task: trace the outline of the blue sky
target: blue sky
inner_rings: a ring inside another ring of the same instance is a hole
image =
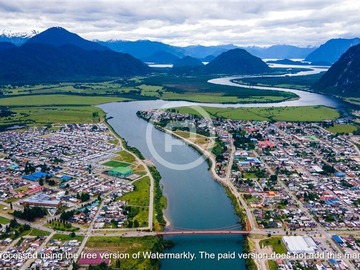
[[[22,32],[41,31],[53,26],[61,26],[86,38],[103,40],[116,39],[128,40],[149,39],[182,46],[200,44],[205,45],[232,44],[243,46],[259,45],[263,46],[275,44],[289,44],[301,46],[317,46],[332,38],[351,38],[360,36],[360,0],[205,0],[122,0],[118,1],[100,0],[48,0],[44,1],[32,0],[23,0],[9,1],[0,0],[0,31]]]

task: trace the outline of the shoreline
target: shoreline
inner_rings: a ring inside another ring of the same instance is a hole
[[[128,149],[127,148],[127,144],[125,140],[115,131],[113,127],[109,124],[105,114],[104,121],[105,125],[109,128],[110,133],[112,133],[118,140],[121,147],[124,150],[128,152],[133,155],[138,162],[144,167],[150,180],[149,193],[150,193],[149,202],[149,211],[148,226],[144,228],[153,231],[154,227],[154,214],[155,202],[154,198],[155,188],[155,181],[154,177],[149,168],[147,163],[141,158],[142,154],[140,156],[136,153]],[[124,141],[125,143],[126,145],[124,145]],[[151,207],[152,211],[150,209]],[[151,218],[151,223],[150,221]]]
[[[187,145],[196,151],[201,155],[202,155],[204,159],[208,164],[208,169],[212,178],[224,187],[225,191],[228,190],[236,201],[237,201],[239,206],[242,211],[244,210],[240,201],[237,198],[235,193],[234,195],[234,191],[231,187],[230,189],[229,183],[225,179],[220,177],[215,171],[215,166],[216,162],[215,157],[212,153],[204,149],[200,146],[192,142],[169,130],[163,128],[159,126],[156,126],[156,128],[183,141]],[[248,219],[248,217],[246,217],[245,224]],[[236,213],[239,218],[242,218],[237,214],[239,213]],[[235,209],[235,204],[234,206],[234,211]],[[243,221],[240,222],[243,223]]]
[[[217,174],[215,170],[215,166],[216,162],[215,157],[212,153],[207,150],[203,149],[202,147],[175,133],[160,126],[156,125],[154,125],[155,128],[174,137],[183,141],[186,145],[190,147],[199,153],[204,159],[208,164],[208,169],[210,172],[211,177],[225,188],[227,188],[236,200],[240,208],[244,211],[246,209],[243,209],[241,201],[237,199],[236,194],[234,194],[234,190],[230,186],[226,179],[222,178],[218,175]],[[146,121],[147,122],[149,122],[149,119],[147,119],[138,114],[137,115],[138,117]],[[246,217],[247,219],[248,221],[248,217]]]

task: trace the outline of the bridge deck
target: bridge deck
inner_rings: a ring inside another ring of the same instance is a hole
[[[213,235],[223,234],[236,235],[246,235],[250,234],[250,231],[232,230],[231,231],[227,230],[190,230],[188,231],[170,231],[156,232],[157,235]]]

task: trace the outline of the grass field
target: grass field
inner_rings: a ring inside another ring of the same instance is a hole
[[[129,93],[144,97],[159,97],[161,91],[163,90],[161,86],[155,86],[143,84],[143,77],[135,77],[133,78],[108,81],[80,82],[65,82],[49,84],[26,85],[22,86],[5,86],[1,89],[6,96],[33,95],[60,94],[91,95],[98,95],[102,96],[106,95],[111,96],[123,96],[125,99]]]
[[[140,259],[132,259],[132,254],[137,252],[150,251],[154,250],[154,248],[158,243],[160,241],[158,237],[148,237],[150,236],[142,237],[123,237],[125,238],[117,237],[90,237],[86,245],[86,251],[95,250],[101,250],[108,251],[114,253],[130,254],[130,259],[121,260],[121,269],[158,269],[151,260],[143,258],[143,256],[140,256]],[[115,267],[115,261],[111,261],[111,265]]]
[[[192,133],[185,131],[176,130],[174,133],[181,137],[182,137],[204,148],[204,149],[208,149],[210,145],[210,143],[214,143],[215,145],[215,139],[198,134]]]
[[[93,96],[71,95],[27,95],[29,96],[8,97],[0,99],[0,106],[7,106],[12,107],[27,106],[25,107],[34,106],[55,106],[62,105],[60,106],[73,105],[94,105],[111,102],[122,101],[129,99],[123,98],[110,97],[98,96]]]
[[[287,252],[287,250],[281,239],[283,238],[280,236],[277,237],[273,237],[266,239],[260,241],[260,247],[263,246],[270,246],[272,247],[274,252],[280,254],[286,254]]]
[[[285,88],[298,89],[302,90],[306,90],[310,89],[313,84],[318,80],[319,80],[322,75],[322,73],[317,74],[302,76],[295,76],[273,77],[267,77],[249,78],[241,79],[242,84],[243,83],[255,85],[267,86]]]
[[[122,150],[123,151],[117,152],[117,157],[116,155],[115,160],[123,161],[124,162],[129,163],[133,163],[135,161],[135,157],[133,155],[126,151]]]
[[[303,121],[312,122],[328,120],[332,120],[338,118],[340,115],[338,111],[334,109],[322,106],[304,106],[302,107],[263,107],[235,108],[223,108],[203,107],[208,113],[212,117],[219,117],[232,119],[239,120],[247,120],[270,121]],[[189,107],[182,107],[175,109],[181,113],[187,113],[200,114]]]
[[[7,224],[11,221],[10,220],[4,217],[0,216],[0,224]]]
[[[52,239],[57,240],[65,241],[74,240],[83,241],[84,237],[85,236],[79,235],[75,235],[75,237],[71,237],[70,235],[66,234],[54,234],[54,237],[53,235]]]
[[[28,186],[26,185],[27,186],[23,186],[21,187],[16,189],[15,191],[18,192],[26,192],[28,190]]]
[[[0,98],[0,106],[7,106],[10,110],[16,114],[12,116],[0,118],[0,126],[25,125],[45,125],[55,123],[96,123],[103,119],[105,114],[101,109],[94,106],[93,105],[114,101],[123,101],[129,99],[110,97],[76,96],[75,95],[31,95],[27,96]]]
[[[265,96],[265,92],[263,96],[250,96],[242,98],[235,96],[225,96],[221,94],[216,94],[211,93],[207,94],[201,94],[181,93],[183,94],[167,92],[162,95],[162,99],[167,100],[181,100],[197,102],[202,103],[255,103],[274,102],[278,102],[286,100],[286,98],[279,96]]]
[[[70,232],[75,232],[79,230],[81,230],[77,227],[73,227],[71,223],[67,223],[70,224],[67,226],[64,224],[60,222],[55,222],[51,223],[46,223],[46,226],[55,230]]]
[[[27,236],[25,235],[34,236],[46,236],[50,235],[50,232],[34,228],[31,228],[30,230],[22,232],[21,235],[22,236]]]
[[[270,270],[278,270],[278,266],[276,262],[271,260],[269,260],[268,263]]]
[[[7,206],[7,205],[0,203],[0,213],[8,214],[6,213],[8,213],[10,209],[11,208]],[[4,210],[4,208],[7,208],[7,210]]]
[[[348,124],[336,124],[333,126],[328,128],[329,131],[336,134],[337,133],[351,133],[355,132],[358,128],[356,126]]]
[[[149,207],[150,185],[150,178],[146,176],[145,176],[134,183],[134,191],[126,194],[120,197],[119,199],[122,200],[126,201],[129,206],[138,208],[139,212],[138,213],[133,219],[133,220],[137,220],[139,223],[140,227],[147,226],[148,224]]]
[[[138,175],[142,176],[146,175],[146,171],[144,166],[139,163],[135,163],[137,164],[133,164],[131,167],[133,170],[134,174],[138,174]]]
[[[39,107],[15,108],[10,110],[16,113],[15,117],[1,118],[0,125],[45,125],[53,123],[97,123],[105,116],[102,110],[96,107],[88,106],[76,106],[72,107]]]
[[[111,160],[111,161],[106,162],[102,164],[102,165],[110,167],[123,167],[130,166],[131,164],[123,162]]]
[[[44,104],[55,105],[63,99],[69,104],[97,104],[112,101],[130,99],[159,98],[171,100],[186,100],[200,102],[224,102],[228,103],[241,102],[270,102],[283,100],[296,97],[293,93],[274,91],[268,91],[210,84],[208,80],[214,78],[213,76],[181,76],[165,74],[157,74],[159,75],[144,77],[136,77],[127,79],[123,78],[117,80],[97,82],[66,82],[50,84],[44,84],[19,86],[5,86],[1,89],[4,93],[6,97],[11,97],[3,103],[12,103],[19,106],[22,102],[21,99],[29,99],[29,104],[36,105]],[[76,97],[81,95],[86,98],[84,102],[76,103],[80,101]],[[56,95],[62,98],[54,99],[50,97]],[[19,99],[11,100],[17,95]],[[97,99],[100,101],[93,101]]]
[[[161,99],[176,100],[185,100],[199,102],[222,103],[230,103],[243,102],[247,103],[252,102],[272,102],[298,97],[294,94],[289,92],[266,90],[250,89],[231,86],[217,85],[208,83],[208,80],[213,79],[213,76],[184,76],[163,75],[153,76],[142,79],[144,85],[162,86],[161,95]]]

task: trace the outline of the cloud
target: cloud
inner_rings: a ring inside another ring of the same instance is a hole
[[[255,45],[288,44],[305,46],[310,45],[318,45],[331,38],[360,36],[360,19],[358,15],[360,8],[360,1],[346,0],[211,0],[204,1],[182,0],[122,0],[118,1],[110,0],[59,0],[55,1],[19,0],[11,2],[0,0],[0,29],[15,32],[29,32],[33,30],[42,31],[53,26],[61,26],[86,38],[103,40],[114,39],[125,39],[129,40],[144,39],[157,40],[176,45],[184,45],[195,44],[212,45],[230,43],[238,45]]]

